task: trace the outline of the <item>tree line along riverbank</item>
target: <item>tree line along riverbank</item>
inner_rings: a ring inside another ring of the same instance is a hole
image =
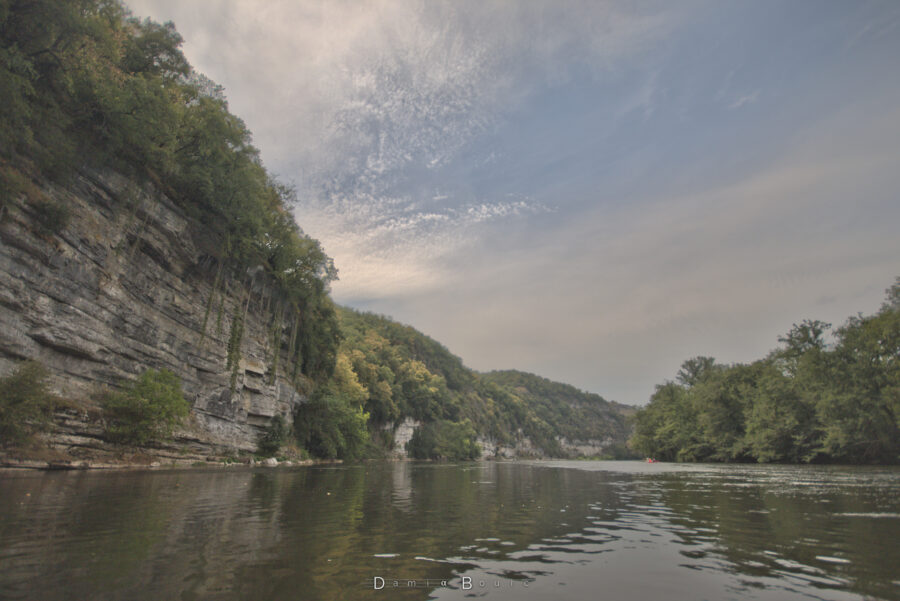
[[[748,364],[721,365],[710,357],[694,357],[684,363],[675,380],[658,385],[648,405],[636,413],[631,444],[640,453],[660,460],[681,461],[900,463],[900,277],[886,292],[886,299],[876,314],[852,316],[837,328],[818,320],[805,320],[778,339],[779,346],[763,358]]]

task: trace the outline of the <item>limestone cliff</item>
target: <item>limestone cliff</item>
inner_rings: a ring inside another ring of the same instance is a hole
[[[42,229],[36,207],[25,195],[6,204],[0,220],[0,375],[8,373],[21,359],[37,359],[51,370],[53,389],[77,408],[58,416],[59,430],[52,438],[73,455],[96,444],[101,428],[96,419],[96,399],[102,391],[151,368],[167,368],[181,377],[184,395],[192,406],[191,415],[177,435],[172,451],[185,457],[255,448],[260,433],[274,415],[283,414],[290,422],[294,407],[305,400],[282,374],[272,379],[268,371],[273,353],[268,315],[260,295],[250,295],[236,387],[232,393],[225,359],[230,321],[240,300],[237,283],[225,279],[221,308],[219,295],[210,306],[215,278],[211,248],[202,223],[188,217],[165,195],[112,172],[82,174],[66,187],[36,181],[38,193],[65,207],[71,216],[64,228],[53,235]]]

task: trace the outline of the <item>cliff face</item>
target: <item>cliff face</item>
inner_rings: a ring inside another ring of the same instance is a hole
[[[259,435],[276,413],[291,420],[294,407],[305,400],[285,377],[270,378],[271,328],[261,302],[251,302],[245,323],[240,367],[235,390],[231,391],[230,372],[225,365],[231,317],[241,302],[238,285],[226,279],[210,305],[216,276],[202,224],[189,218],[164,195],[113,173],[82,175],[65,188],[38,183],[38,192],[70,210],[68,225],[54,235],[41,230],[37,204],[23,197],[6,204],[0,220],[0,374],[6,374],[22,359],[37,359],[51,371],[53,389],[81,409],[69,411],[54,439],[71,450],[93,445],[100,430],[91,410],[102,391],[151,368],[171,370],[181,378],[184,396],[192,406],[191,415],[175,438],[179,452],[200,455],[234,449],[255,450]]]

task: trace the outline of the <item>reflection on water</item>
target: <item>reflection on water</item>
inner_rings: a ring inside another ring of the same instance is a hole
[[[900,469],[888,468],[649,465],[635,462],[539,462],[455,465],[402,463],[339,467],[114,473],[0,473],[0,599],[256,599],[296,601],[306,599],[563,599],[900,599]]]

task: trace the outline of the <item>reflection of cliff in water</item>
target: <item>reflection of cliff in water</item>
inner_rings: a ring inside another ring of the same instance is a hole
[[[391,475],[392,479],[392,497],[391,502],[394,507],[402,511],[412,511],[412,503],[413,487],[411,471],[411,465],[406,462],[400,462],[395,465]]]
[[[200,595],[230,588],[232,573],[229,564],[254,560],[279,537],[280,507],[272,502],[278,485],[263,475],[247,471],[208,473],[63,473],[11,478],[3,483],[4,496],[19,500],[9,505],[5,502],[2,517],[4,535],[0,553],[4,567],[0,597],[28,592],[25,598],[177,598],[186,589]]]

